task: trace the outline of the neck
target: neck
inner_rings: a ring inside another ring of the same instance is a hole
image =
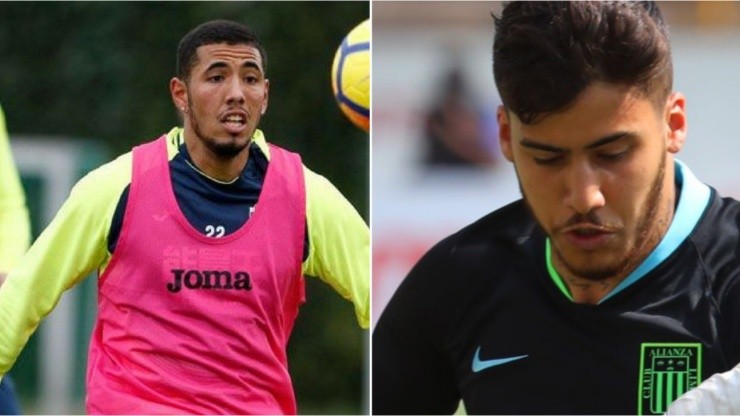
[[[185,130],[183,133],[186,147],[192,161],[196,168],[209,177],[220,182],[230,183],[234,181],[243,171],[247,163],[249,155],[249,148],[248,144],[240,153],[232,157],[223,156],[215,153],[210,149],[192,132]]]
[[[626,278],[627,274],[615,276],[600,280],[592,280],[574,275],[568,272],[553,259],[553,266],[558,270],[563,270],[563,272],[559,272],[570,292],[574,303],[595,305],[616,287],[620,282]]]

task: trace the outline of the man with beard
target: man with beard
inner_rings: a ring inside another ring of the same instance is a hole
[[[304,167],[299,156],[268,143],[257,125],[267,108],[269,83],[266,77],[266,54],[259,40],[248,28],[233,22],[218,20],[202,24],[183,37],[177,51],[177,75],[169,84],[173,102],[184,116],[185,124],[91,172],[76,185],[71,196],[0,291],[0,374],[6,373],[39,322],[57,302],[62,293],[93,270],[99,269],[98,311],[89,351],[86,404],[88,413],[296,414],[296,405],[287,363],[286,346],[300,305],[304,300],[304,274],[319,276],[354,303],[360,326],[368,327],[369,235],[367,226],[354,209],[327,180]]]
[[[737,256],[739,204],[700,182],[674,155],[682,148],[686,135],[685,96],[672,90],[672,62],[667,27],[656,4],[649,2],[511,2],[495,20],[496,31],[493,49],[494,76],[503,104],[498,111],[500,142],[504,156],[514,165],[524,199],[497,210],[438,243],[412,269],[380,317],[373,335],[373,412],[378,413],[451,413],[461,400],[469,414],[663,414],[671,402],[713,374],[726,371],[740,361],[740,263]]]

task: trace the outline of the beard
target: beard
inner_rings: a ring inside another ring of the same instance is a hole
[[[196,136],[205,146],[210,151],[216,156],[223,160],[230,160],[237,156],[249,146],[251,142],[251,137],[243,143],[239,143],[234,135],[231,140],[225,141],[220,141],[213,137],[207,136],[201,131],[199,120],[194,110],[190,104],[193,100],[189,100],[188,107],[191,125]]]
[[[615,276],[624,276],[646,257],[648,253],[659,241],[665,230],[660,226],[661,200],[666,172],[666,158],[662,157],[657,174],[651,185],[647,198],[644,213],[638,220],[635,228],[636,232],[633,241],[621,258],[610,264],[589,264],[585,261],[580,264],[568,260],[555,244],[553,239],[540,223],[540,228],[544,230],[552,242],[552,252],[572,275],[591,281],[602,281]],[[594,211],[584,215],[578,214],[569,220],[567,224],[576,223],[590,223],[601,226],[608,225],[600,221]],[[522,189],[521,189],[524,200],[535,218],[534,211]],[[594,253],[595,257],[600,254]]]

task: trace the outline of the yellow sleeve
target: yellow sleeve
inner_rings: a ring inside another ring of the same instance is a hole
[[[123,190],[130,181],[131,173],[131,152],[92,171],[77,183],[53,220],[34,243],[15,269],[11,271],[0,291],[0,376],[6,373],[11,367],[32,333],[36,330],[40,321],[55,307],[64,291],[72,287],[91,272],[108,261],[107,237],[114,211]]]
[[[303,274],[319,277],[345,298],[354,304],[355,312],[360,326],[365,329],[369,328],[370,308],[369,286],[370,280],[370,240],[368,227],[354,208],[334,186],[325,178],[304,167],[304,172],[306,191],[306,210],[309,239],[309,256],[303,266]]]
[[[0,274],[9,272],[17,263],[30,244],[30,223],[28,211],[26,207],[24,194],[19,175],[13,160],[6,127],[4,115],[0,107]]]

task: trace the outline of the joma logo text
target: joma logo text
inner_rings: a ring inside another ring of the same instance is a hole
[[[183,287],[194,290],[209,289],[238,290],[252,290],[251,280],[249,274],[241,271],[236,273],[232,276],[231,272],[227,271],[209,270],[205,271],[174,269],[171,271],[173,275],[173,281],[166,284],[168,291],[175,293],[181,291]]]

